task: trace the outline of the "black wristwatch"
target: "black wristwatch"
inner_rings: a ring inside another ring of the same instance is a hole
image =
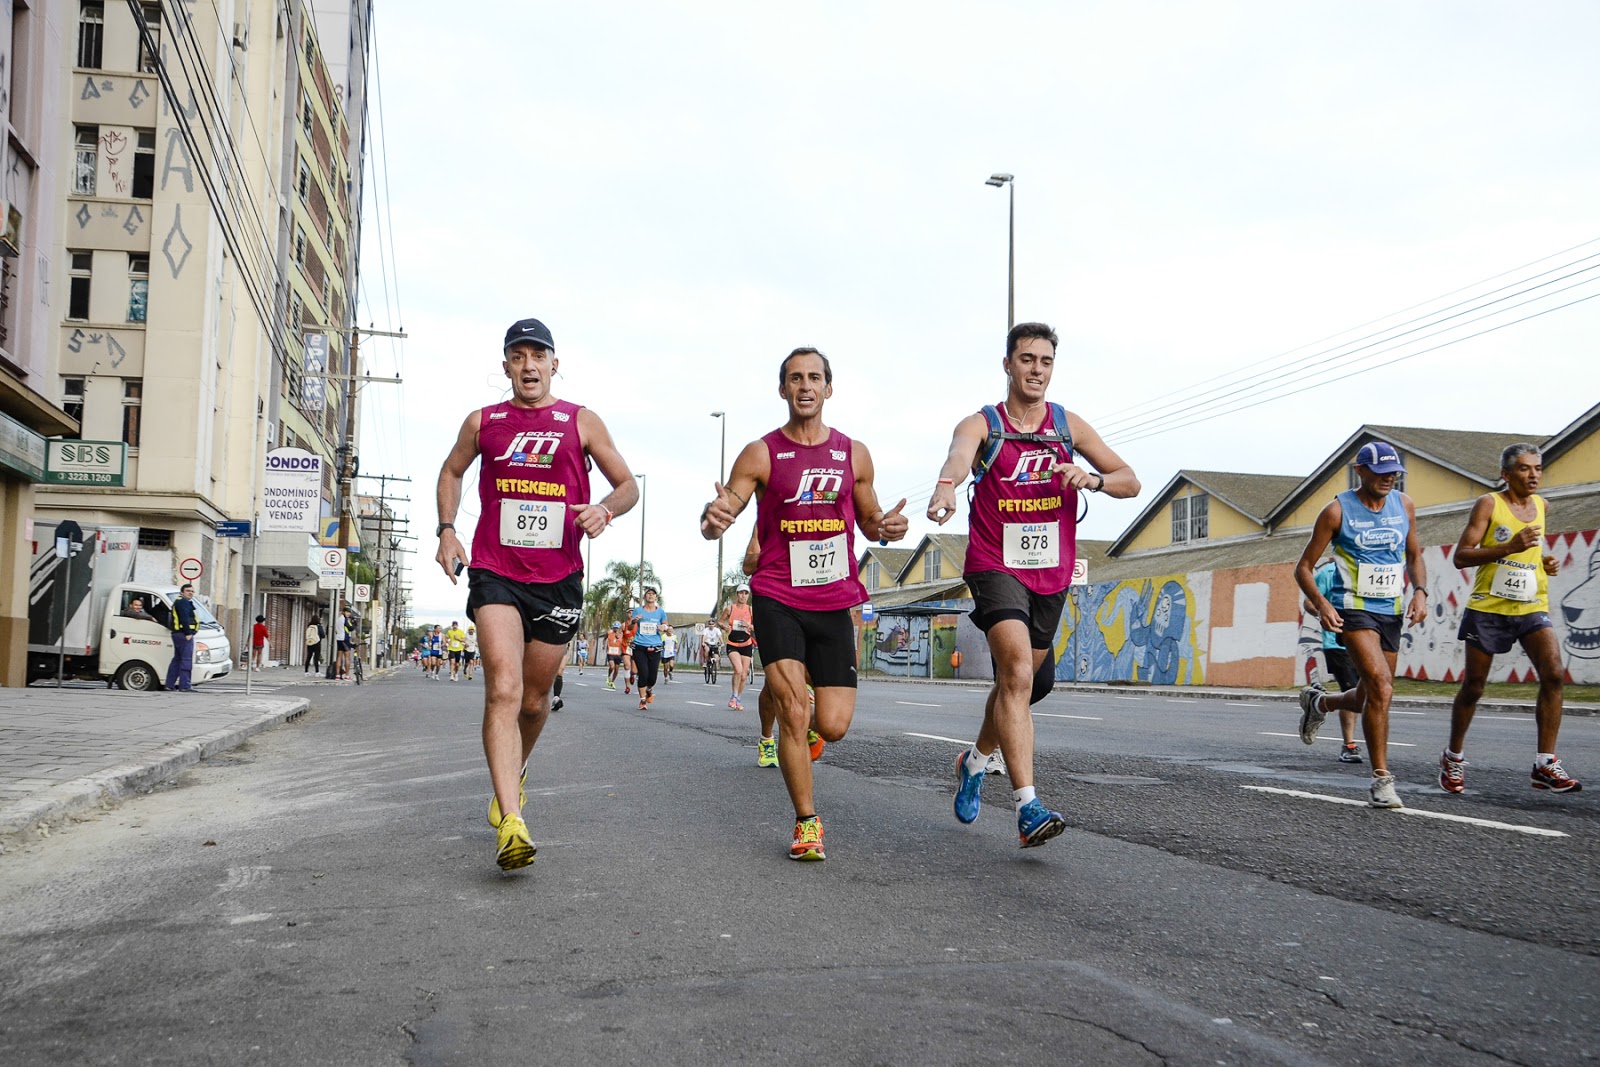
[[[442,522],[438,524],[435,536],[439,538],[446,529],[454,530],[455,528],[453,523],[449,522]]]
[[[1097,478],[1099,479],[1098,483],[1091,491],[1098,493],[1104,491],[1105,479],[1102,473],[1095,472]]]

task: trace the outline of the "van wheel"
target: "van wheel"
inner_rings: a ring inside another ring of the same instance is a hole
[[[117,684],[123,689],[133,691],[149,691],[159,688],[160,684],[153,669],[148,664],[136,661],[128,663],[121,667],[116,676]]]

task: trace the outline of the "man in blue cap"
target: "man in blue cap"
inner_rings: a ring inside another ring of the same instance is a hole
[[[1294,571],[1297,583],[1326,630],[1335,634],[1355,665],[1360,681],[1354,690],[1329,697],[1317,685],[1302,689],[1300,737],[1309,746],[1328,711],[1359,711],[1373,774],[1368,793],[1372,807],[1396,809],[1403,807],[1387,764],[1388,722],[1403,614],[1415,626],[1427,616],[1426,567],[1416,529],[1412,499],[1395,487],[1405,469],[1395,447],[1378,440],[1360,447],[1353,464],[1360,487],[1340,493],[1317,517],[1311,537]],[[1336,573],[1326,595],[1317,587],[1314,574],[1316,563],[1330,547]],[[1408,606],[1403,592],[1408,577],[1411,587]]]

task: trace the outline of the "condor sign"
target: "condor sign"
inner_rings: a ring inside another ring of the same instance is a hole
[[[323,458],[301,448],[283,447],[267,452],[263,498],[259,529],[263,532],[316,532],[320,513]]]

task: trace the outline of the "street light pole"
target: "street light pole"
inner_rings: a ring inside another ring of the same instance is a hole
[[[1014,175],[1007,173],[994,173],[987,179],[986,184],[997,187],[1005,186],[1008,190],[1009,207],[1008,212],[1008,332],[1015,325],[1014,304],[1015,252],[1014,219]]]
[[[712,615],[714,616],[720,607],[720,599],[724,570],[723,539],[719,536],[717,543],[717,568]],[[710,413],[712,417],[718,418],[721,425],[721,445],[719,453],[719,467],[718,486],[722,485],[725,479],[726,417],[725,411],[715,411]]]
[[[640,484],[640,504],[641,526],[640,558],[638,575],[639,581],[639,604],[643,604],[644,598],[645,534],[646,504],[646,475],[640,474],[636,476]]]

